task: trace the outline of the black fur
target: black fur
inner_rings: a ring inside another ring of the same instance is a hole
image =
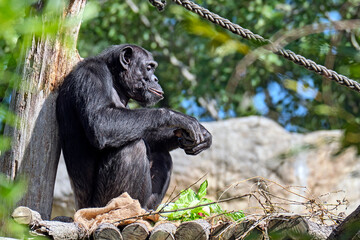
[[[169,152],[179,147],[183,148],[187,154],[195,155],[211,146],[211,135],[195,118],[167,109],[152,109],[148,108],[131,110],[127,108],[128,99],[132,98],[144,106],[150,106],[163,99],[162,90],[154,73],[157,64],[153,59],[152,54],[140,47],[133,45],[125,44],[111,47],[96,57],[88,58],[79,63],[65,79],[63,84],[60,88],[57,103],[57,118],[59,125],[63,152],[68,172],[71,179],[76,198],[77,208],[105,206],[108,201],[124,192],[128,192],[133,199],[138,199],[144,208],[155,209],[161,202],[168,188],[172,169],[172,162]]]

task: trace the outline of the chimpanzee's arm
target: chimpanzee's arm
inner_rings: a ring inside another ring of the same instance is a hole
[[[175,149],[180,147],[179,138],[179,137],[175,135],[176,128],[159,128],[161,129],[156,129],[150,130],[145,132],[144,139],[149,146],[152,151],[165,151],[169,152]]]
[[[189,136],[186,132],[181,129],[171,128],[159,129],[152,131],[147,131],[144,138],[149,145],[151,150],[156,151],[162,151],[164,150],[171,151],[179,147],[185,150],[186,153],[192,155],[196,155],[206,149],[210,147],[212,143],[212,137],[210,133],[200,124],[201,130],[204,137],[204,141],[199,144],[195,143]]]

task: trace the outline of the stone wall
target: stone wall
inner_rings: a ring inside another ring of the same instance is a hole
[[[221,195],[225,197],[245,194],[253,190],[258,183],[257,179],[244,180],[258,176],[264,177],[282,185],[305,186],[308,188],[295,187],[290,190],[310,198],[318,197],[324,194],[319,200],[329,202],[343,201],[345,196],[349,203],[348,208],[339,210],[348,213],[355,209],[360,203],[360,158],[356,156],[355,151],[349,150],[335,156],[339,148],[338,142],[341,137],[341,131],[319,131],[306,134],[289,133],[272,120],[256,116],[252,116],[216,122],[203,123],[213,136],[213,145],[210,149],[196,156],[188,156],[181,150],[172,151],[174,166],[172,179],[168,193],[173,191],[176,193],[192,184],[205,174],[209,182],[209,197],[215,200]],[[58,172],[55,189],[55,203],[53,215],[66,215],[71,216],[74,212],[71,188],[67,178],[64,164],[61,160]],[[233,210],[243,209],[247,212],[252,212],[253,203],[246,200],[233,201],[223,205],[224,209]],[[275,195],[301,201],[305,201],[300,197],[291,194],[274,183],[271,190]],[[290,206],[291,210],[297,211],[294,206]]]

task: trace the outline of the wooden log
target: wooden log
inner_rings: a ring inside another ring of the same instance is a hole
[[[360,205],[359,205],[356,210],[353,211],[350,215],[345,218],[343,222],[342,222],[333,230],[328,239],[331,240],[353,239],[360,239]]]
[[[270,237],[281,238],[291,238],[295,236],[305,235],[308,231],[308,227],[306,222],[299,216],[289,217],[285,217],[279,216],[278,218],[272,219],[269,221],[268,228],[268,232]]]
[[[175,235],[175,239],[178,240],[195,240],[193,239],[200,240],[205,240],[209,239],[211,226],[207,221],[203,220],[197,220],[195,221],[185,222],[180,225],[177,229]]]
[[[311,221],[307,220],[308,228],[308,235],[311,236],[311,239],[327,239],[328,237],[331,233],[333,229],[333,226],[331,226],[321,225]]]
[[[40,227],[35,229],[35,232],[40,233],[42,233],[50,236],[55,240],[65,240],[63,239],[72,240],[82,239],[84,238],[86,234],[84,230],[79,227],[76,223],[68,223],[56,221],[43,221],[39,223]]]
[[[289,239],[320,239],[318,240],[326,239],[330,234],[333,228],[328,226],[318,224],[310,221],[300,216],[280,216],[270,220],[268,226],[268,233],[270,238]]]
[[[218,224],[214,226],[211,228],[210,237],[211,240],[219,240],[224,238],[222,237],[225,231],[230,227],[231,223],[229,222],[225,222]]]
[[[130,240],[146,240],[149,235],[149,231],[147,227],[144,223],[140,223],[133,223],[125,227],[122,232],[123,239]]]
[[[123,240],[123,238],[118,228],[113,225],[113,224],[108,223],[104,223],[100,225],[99,225],[97,229],[94,231],[93,235],[93,239],[96,240]]]
[[[162,223],[155,227],[151,233],[149,240],[175,240],[175,238],[174,236],[176,231],[176,227],[175,224],[171,223],[167,222],[169,223]]]
[[[42,220],[39,213],[30,209],[26,207],[20,206],[13,211],[12,216],[15,222],[31,226],[33,232],[43,234],[50,236],[55,240],[59,240],[66,239],[72,240],[81,239],[85,237],[86,232],[75,223],[68,223],[56,221],[46,221]]]
[[[20,224],[29,225],[38,225],[38,223],[42,221],[41,215],[37,212],[32,210],[29,208],[28,207],[20,206],[15,209],[12,214],[12,219],[13,217],[14,221]]]
[[[262,235],[263,235],[262,231],[256,227],[252,229],[252,230],[248,232],[249,229],[255,224],[255,220],[247,220],[247,219],[242,221],[235,224],[227,229],[223,234],[222,238],[220,239],[227,239],[225,240],[232,239],[262,239]]]

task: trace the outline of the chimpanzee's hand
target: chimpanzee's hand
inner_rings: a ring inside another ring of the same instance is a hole
[[[198,144],[195,143],[186,132],[180,129],[176,130],[175,130],[174,134],[179,138],[179,142],[180,148],[184,149],[185,153],[189,155],[196,155],[210,147],[212,143],[212,137],[210,133],[200,124],[202,133],[204,137],[204,141],[203,141]]]
[[[193,146],[198,145],[205,141],[205,136],[202,131],[204,128],[198,121],[196,118],[177,112],[170,110],[169,109],[169,113],[171,117],[171,121],[170,126],[173,127],[180,129],[187,134],[184,134],[184,138],[186,138],[186,142],[184,142],[185,147],[186,146]]]
[[[204,137],[204,141],[200,142],[201,143],[193,147],[188,149],[184,149],[186,154],[191,155],[196,155],[203,151],[204,150],[208,149],[211,146],[212,142],[212,136],[208,130],[203,126],[200,123],[201,129],[201,131]]]

